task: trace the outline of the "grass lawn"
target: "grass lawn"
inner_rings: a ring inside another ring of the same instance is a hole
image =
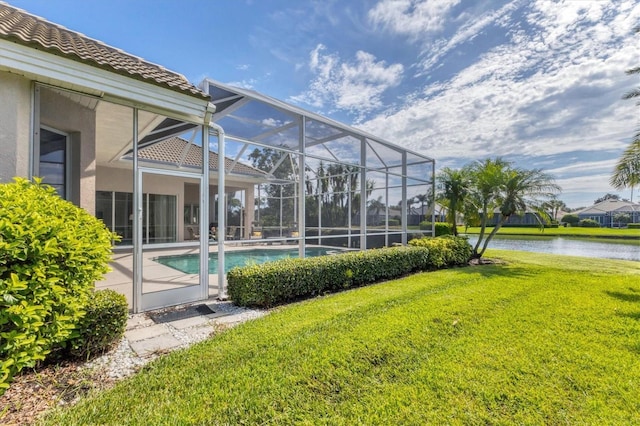
[[[498,235],[520,235],[543,236],[583,237],[611,238],[640,239],[640,229],[598,228],[566,227],[554,228],[545,228],[543,232],[538,228],[516,227],[503,227],[498,230]],[[480,234],[480,227],[470,227],[465,230],[464,226],[459,226],[457,232],[471,234]],[[487,228],[487,232],[491,232],[492,228]]]
[[[86,399],[71,408],[63,408],[47,418],[47,424],[138,424],[142,425],[183,424],[345,424],[640,424],[640,267],[638,263],[491,250],[488,257],[505,259],[506,264],[462,268],[421,274],[279,308],[266,317],[243,324],[195,346],[161,358],[130,379],[119,383],[115,388]]]

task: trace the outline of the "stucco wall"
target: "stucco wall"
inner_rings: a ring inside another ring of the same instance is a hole
[[[95,140],[96,134],[96,114],[94,110],[49,89],[41,88],[40,93],[40,124],[70,134],[71,140],[72,162],[71,166],[72,174],[70,183],[72,191],[72,201],[92,214],[95,214],[96,168],[95,158],[96,146]]]
[[[0,182],[10,182],[14,176],[29,177],[29,172],[31,101],[31,82],[27,79],[0,71],[0,120]]]
[[[184,224],[184,212],[183,207],[185,198],[184,191],[184,179],[168,176],[145,174],[143,180],[143,193],[159,194],[164,195],[172,195],[176,196],[177,206],[177,221],[178,241],[185,240],[185,232],[184,227],[179,225]],[[96,191],[108,191],[133,193],[133,173],[131,169],[110,168],[98,166],[96,172]]]

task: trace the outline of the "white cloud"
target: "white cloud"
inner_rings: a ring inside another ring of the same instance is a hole
[[[414,0],[382,0],[369,11],[368,16],[369,20],[375,25],[381,26],[393,32],[410,36],[412,38],[416,38],[420,37],[426,33],[432,33],[442,29],[452,8],[458,4],[461,0],[428,0],[424,1]]]
[[[250,79],[246,79],[237,81],[233,81],[225,83],[226,84],[231,86],[243,88],[248,89],[253,89],[256,84],[259,80],[252,78]]]
[[[330,54],[325,53],[326,47],[319,43],[315,49],[311,51],[308,65],[315,77],[310,84],[309,89],[300,95],[292,96],[290,100],[297,103],[305,103],[318,108],[326,108],[343,110],[360,115],[378,108],[382,105],[381,96],[387,89],[397,86],[402,79],[404,68],[401,64],[395,64],[387,65],[385,61],[378,61],[372,54],[362,51],[357,52],[354,61],[344,62],[336,53]]]
[[[571,193],[578,192],[590,193],[595,192],[604,194],[608,192],[612,192],[608,183],[610,178],[610,173],[602,173],[600,174],[591,174],[587,176],[572,177],[572,178],[557,179],[556,183],[562,187],[564,193],[565,192]]]
[[[422,96],[413,97],[394,114],[381,115],[363,124],[365,130],[389,140],[438,158],[447,157],[480,158],[490,155],[521,155],[536,156],[560,154],[580,150],[622,149],[636,124],[637,109],[632,102],[621,101],[620,97],[633,83],[623,72],[637,62],[637,42],[631,34],[632,25],[640,18],[640,6],[627,11],[622,19],[622,5],[608,3],[592,6],[590,1],[584,11],[571,3],[563,12],[564,3],[555,4],[548,16],[537,9],[527,16],[537,31],[513,31],[511,40],[489,50],[451,79],[426,86]],[[617,24],[625,27],[610,31],[603,29],[609,22],[587,25],[585,16],[599,17],[605,12],[616,19]],[[561,23],[554,21],[559,16],[563,16]]]
[[[548,173],[553,174],[566,174],[570,173],[583,172],[587,170],[591,173],[598,171],[600,172],[605,171],[609,173],[613,170],[617,162],[614,158],[610,160],[597,161],[589,162],[583,162],[579,164],[572,164],[547,170]]]
[[[471,17],[451,36],[446,37],[426,45],[425,52],[428,52],[420,63],[421,75],[425,74],[443,58],[448,53],[452,51],[460,45],[475,38],[484,28],[492,24],[505,25],[505,18],[512,12],[519,7],[520,1],[515,1],[507,4],[495,11],[491,11],[480,15]]]

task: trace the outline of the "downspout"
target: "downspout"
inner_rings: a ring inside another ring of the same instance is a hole
[[[219,125],[215,123],[210,123],[209,127],[217,132],[218,140],[218,300],[227,300],[225,269],[224,240],[226,236],[226,216],[225,191],[225,136],[224,129]]]

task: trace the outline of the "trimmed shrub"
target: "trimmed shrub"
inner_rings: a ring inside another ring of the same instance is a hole
[[[627,225],[628,229],[640,229],[640,223],[630,223],[628,224]]]
[[[67,352],[73,357],[87,359],[101,355],[118,343],[124,334],[128,317],[128,304],[125,296],[109,289],[92,292],[85,308],[86,313],[77,326],[72,336],[66,343]]]
[[[382,280],[396,278],[414,271],[429,269],[427,248],[421,247],[393,247],[308,258],[293,258],[233,269],[227,275],[229,297],[238,305],[243,306],[269,307],[298,299],[359,286]]]
[[[72,331],[84,314],[84,310],[96,280],[100,280],[108,269],[107,264],[111,258],[111,242],[114,236],[102,222],[83,210],[60,198],[53,188],[16,177],[14,184],[0,184],[0,394],[8,387],[12,377],[24,368],[35,366],[37,362],[42,361],[54,346],[68,339]]]
[[[435,237],[447,235],[452,235],[453,232],[451,224],[444,222],[435,222]],[[419,230],[431,230],[432,226],[432,222],[424,221],[419,224]]]
[[[504,228],[536,228],[538,229],[543,228],[548,229],[557,228],[560,226],[556,223],[546,224],[540,225],[542,224],[512,224],[508,223],[501,226]]]
[[[466,237],[454,236],[443,236],[436,238],[430,238],[426,237],[421,239],[416,239],[409,241],[409,245],[428,248],[428,264],[431,269],[437,269],[445,267],[467,264],[472,255],[472,248]]]
[[[598,228],[601,226],[600,225],[597,221],[590,219],[582,219],[584,220],[580,220],[579,225],[581,227]]]
[[[567,214],[562,217],[561,222],[568,223],[573,226],[579,223],[580,221],[578,215],[574,214]]]
[[[401,224],[399,219],[391,218],[389,220],[388,218],[387,224],[389,227],[394,226],[400,226]]]

